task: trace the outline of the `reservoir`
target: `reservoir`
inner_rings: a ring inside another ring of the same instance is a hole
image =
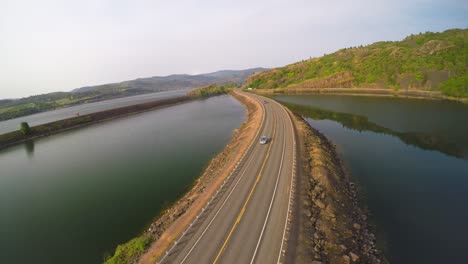
[[[376,225],[376,235],[381,247],[391,263],[466,263],[468,256],[468,106],[457,102],[377,97],[318,95],[282,95],[273,97],[304,117],[309,124],[321,132],[336,145],[338,153],[351,174],[352,178],[360,187],[362,195],[371,215],[371,222]]]
[[[121,118],[61,133],[9,148],[0,151],[0,263],[101,263],[106,253],[112,255],[116,246],[129,240],[143,231],[160,212],[188,190],[207,164],[230,140],[233,132],[244,121],[246,112],[243,106],[231,97],[226,95],[200,100]]]
[[[20,122],[27,122],[31,126],[35,126],[64,119],[75,117],[77,114],[84,115],[88,114],[112,109],[122,107],[154,101],[178,97],[185,95],[190,89],[178,89],[180,90],[175,90],[144,94],[95,102],[77,105],[34,114],[3,121],[0,121],[0,134],[2,134],[18,130]]]

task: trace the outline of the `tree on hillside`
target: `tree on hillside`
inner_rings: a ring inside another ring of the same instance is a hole
[[[21,122],[20,127],[20,131],[23,135],[27,135],[31,134],[31,129],[28,123],[26,122]]]

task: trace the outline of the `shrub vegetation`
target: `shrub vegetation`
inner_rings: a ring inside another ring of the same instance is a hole
[[[228,93],[230,90],[236,87],[237,86],[232,84],[228,84],[226,85],[210,85],[196,89],[192,91],[188,94],[189,96],[198,97],[206,97]]]
[[[133,239],[126,243],[121,245],[118,245],[113,256],[105,259],[105,264],[122,264],[133,263],[149,246],[153,240],[151,236],[146,234]]]
[[[30,135],[31,133],[31,129],[28,123],[26,122],[21,122],[20,127],[20,132],[24,135]]]
[[[468,97],[467,83],[468,29],[453,29],[438,33],[427,32],[409,36],[401,41],[391,42],[377,42],[367,46],[345,48],[328,55],[307,60],[257,74],[250,77],[245,86],[260,89],[267,89],[284,88],[293,84],[298,84],[306,80],[323,79],[342,73],[352,73],[352,87],[369,87],[372,83],[383,88],[404,89],[411,88],[433,90],[439,90],[447,96]]]

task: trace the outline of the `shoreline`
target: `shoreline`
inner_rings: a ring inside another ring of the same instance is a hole
[[[368,212],[359,195],[358,189],[337,153],[334,145],[322,134],[311,126],[299,114],[293,114],[293,120],[299,136],[300,170],[297,181],[301,183],[296,196],[300,201],[294,221],[297,226],[293,235],[297,246],[294,252],[290,252],[290,261],[302,263],[344,263],[388,263],[382,251],[377,247],[377,243],[372,226],[369,222]]]
[[[176,200],[157,216],[143,234],[117,247],[111,257],[105,259],[105,263],[119,263],[123,260],[127,263],[155,263],[167,250],[173,243],[185,230],[223,183],[238,162],[243,158],[245,153],[251,149],[252,143],[263,125],[264,113],[263,106],[255,100],[245,95],[241,92],[234,91],[230,94],[246,107],[246,119],[242,125],[234,131],[231,140],[220,153],[210,160],[200,175],[193,183],[188,191]],[[133,249],[138,246],[137,252]]]
[[[39,125],[31,127],[31,135],[23,135],[18,130],[0,135],[0,150],[28,141],[57,134],[62,132],[78,128],[112,120],[137,114],[155,110],[180,104],[196,100],[200,98],[185,96],[172,98],[128,106],[102,111],[89,114],[60,120]]]
[[[362,261],[369,263],[386,263],[382,253],[377,249],[375,237],[367,220],[367,211],[363,208],[350,174],[346,171],[331,142],[322,134],[309,125],[303,118],[286,107],[292,120],[298,144],[297,153],[299,157],[298,175],[294,199],[297,205],[293,213],[289,243],[292,247],[288,247],[286,258],[289,263],[321,261],[336,263],[354,263]],[[264,122],[265,111],[261,103],[241,92],[234,91],[229,93],[246,108],[246,120],[234,131],[230,141],[221,152],[209,161],[200,175],[192,184],[185,193],[157,215],[146,230],[140,235],[117,247],[114,252],[104,258],[105,263],[118,263],[124,259],[126,263],[153,263],[163,255],[190,224],[234,168],[251,148]],[[0,150],[23,142],[77,128],[192,101],[203,98],[192,96],[179,97],[113,109],[57,121],[33,127],[31,129],[43,128],[28,136],[21,135],[18,131],[0,135]],[[5,144],[1,137],[8,134],[20,135],[11,142]]]
[[[255,100],[241,93],[235,91],[230,94],[247,108],[247,117],[245,122],[234,133],[231,140],[221,152],[214,158],[209,163],[204,171],[194,184],[193,188],[189,191],[163,214],[150,228],[149,232],[159,234],[159,236],[151,246],[141,257],[138,262],[142,264],[153,263],[162,256],[173,243],[177,239],[196,217],[198,214],[216,192],[218,188],[230,174],[237,163],[241,161],[245,153],[251,149],[252,143],[263,125],[264,113],[263,106]]]
[[[311,94],[342,95],[351,96],[387,97],[404,98],[416,99],[435,100],[448,100],[468,104],[468,98],[462,98],[446,96],[437,91],[430,91],[413,89],[405,90],[398,90],[375,88],[333,88],[293,89],[259,89],[249,90],[249,92],[262,95],[298,94],[300,95]]]
[[[289,246],[286,255],[286,261],[293,263],[387,263],[383,253],[377,247],[377,242],[368,219],[368,212],[359,197],[357,187],[352,181],[351,175],[345,169],[332,143],[322,134],[309,125],[304,119],[286,107],[293,122],[295,133],[298,140],[298,177],[296,177],[295,204],[288,241]],[[254,99],[234,91],[232,95],[247,108],[247,120],[234,132],[231,140],[222,151],[209,162],[200,176],[185,194],[176,200],[157,216],[147,230],[137,237],[124,244],[118,246],[113,257],[105,259],[106,264],[117,263],[124,258],[125,263],[136,263],[145,264],[154,263],[163,256],[196,217],[237,163],[250,148],[254,132],[259,131],[263,123],[264,110],[262,105]],[[137,252],[132,251],[135,246],[139,247]],[[243,147],[239,146],[241,140],[245,143]],[[262,111],[260,120],[258,110]]]

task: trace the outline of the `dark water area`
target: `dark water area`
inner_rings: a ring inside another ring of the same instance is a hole
[[[377,236],[390,263],[466,263],[468,256],[468,149],[468,106],[456,102],[372,97],[320,95],[284,95],[273,97],[305,117],[307,122],[326,136],[336,145],[339,154],[353,178],[360,186],[364,201],[370,210],[372,222],[376,225]]]
[[[219,96],[212,98],[183,104],[114,120],[65,132],[22,144],[0,151],[0,263],[101,263],[106,252],[112,254],[117,244],[124,243],[141,232],[161,210],[182,195],[199,175],[208,161],[224,148],[231,138],[234,129],[240,126],[245,117],[245,108],[230,96]]]

